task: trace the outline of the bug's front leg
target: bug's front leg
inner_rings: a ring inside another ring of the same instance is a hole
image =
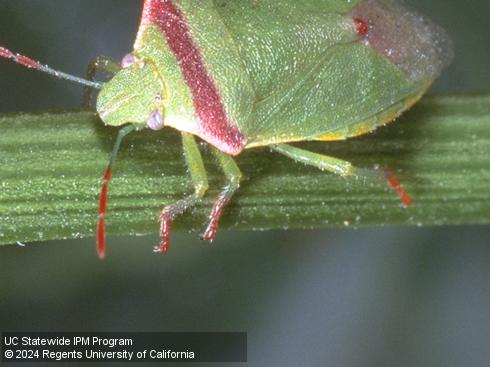
[[[169,245],[169,234],[172,223],[177,216],[182,214],[188,209],[194,206],[202,199],[208,188],[208,182],[207,175],[200,151],[193,135],[186,133],[182,133],[182,141],[185,161],[189,171],[194,189],[194,193],[179,201],[174,204],[168,206],[163,209],[160,215],[160,227],[161,241],[160,245],[154,248],[155,252],[163,253],[168,251]]]
[[[100,71],[104,72],[110,75],[113,75],[118,72],[121,68],[121,64],[114,59],[104,56],[98,56],[90,62],[87,70],[86,79],[94,81],[96,73]],[[92,96],[93,88],[85,87],[83,95],[82,106],[88,108],[92,106]]]
[[[378,178],[383,178],[387,179],[390,185],[396,192],[399,196],[404,207],[408,207],[411,203],[412,199],[409,194],[405,191],[395,175],[389,170],[380,171],[372,169],[363,169],[355,167],[349,162],[332,157],[312,152],[289,145],[285,144],[270,146],[273,150],[301,163],[308,165],[343,176],[354,176]]]
[[[214,147],[212,150],[220,165],[228,181],[226,185],[218,196],[215,202],[209,218],[209,222],[207,228],[201,237],[201,239],[211,241],[213,240],[217,232],[219,219],[225,206],[229,203],[232,197],[239,187],[242,175],[240,170],[233,159],[233,158],[223,153]]]

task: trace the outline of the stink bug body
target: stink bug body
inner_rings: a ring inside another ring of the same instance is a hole
[[[209,144],[228,181],[215,203],[203,239],[210,240],[214,238],[222,211],[239,186],[241,174],[232,157],[249,148],[266,146],[297,161],[344,176],[370,174],[369,170],[358,170],[348,162],[306,151],[288,144],[301,141],[334,141],[365,134],[393,120],[417,101],[452,58],[452,45],[445,32],[425,17],[391,0],[144,0],[142,20],[133,50],[118,63],[103,57],[98,58],[89,66],[88,81],[67,75],[1,47],[0,56],[11,59],[25,66],[85,84],[89,88],[85,100],[90,101],[90,88],[100,89],[96,104],[98,114],[106,125],[122,126],[105,174],[100,199],[97,239],[97,249],[100,257],[105,256],[105,219],[108,188],[114,162],[122,140],[130,132],[145,128],[158,130],[169,126],[182,132],[184,155],[194,187],[194,193],[163,210],[160,217],[162,243],[154,250],[164,253],[168,248],[169,232],[173,219],[200,201],[208,187],[206,174],[195,136]],[[404,205],[409,205],[411,200],[393,174],[386,174],[390,184],[399,194]],[[105,84],[91,81],[98,68],[115,75]]]

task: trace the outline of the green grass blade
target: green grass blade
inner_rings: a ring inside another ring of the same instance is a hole
[[[222,227],[241,229],[314,228],[349,226],[476,224],[490,223],[490,95],[483,96],[435,97],[426,98],[396,123],[380,129],[374,134],[343,142],[329,143],[304,143],[302,147],[348,160],[361,167],[371,167],[376,164],[393,168],[415,200],[409,209],[401,209],[398,197],[383,183],[340,178],[295,163],[265,148],[248,151],[236,159],[246,179],[222,221]],[[92,236],[95,229],[101,175],[107,164],[117,129],[104,127],[93,112],[80,111],[36,114],[14,114],[0,115],[0,244],[22,241],[46,240]],[[108,234],[122,235],[156,233],[159,209],[192,191],[182,159],[180,141],[176,132],[167,129],[162,132],[140,132],[132,134],[123,143],[109,192]],[[191,230],[202,229],[214,198],[224,181],[210,154],[204,150],[205,162],[209,169],[211,190],[202,204],[176,222],[176,228]]]

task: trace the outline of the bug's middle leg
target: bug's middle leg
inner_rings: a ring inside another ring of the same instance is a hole
[[[155,247],[154,251],[162,253],[166,252],[169,247],[169,234],[172,223],[177,216],[182,214],[188,209],[195,205],[202,199],[208,188],[208,182],[207,175],[199,149],[193,135],[186,133],[182,133],[182,141],[185,160],[189,171],[194,189],[194,193],[175,203],[164,208],[160,215],[160,226],[161,242],[159,246]]]
[[[87,80],[94,81],[96,73],[100,71],[104,72],[110,75],[117,73],[121,68],[121,64],[114,59],[104,56],[98,56],[92,60],[89,64],[87,71],[86,78]],[[82,102],[82,106],[87,108],[92,106],[92,93],[93,89],[89,87],[85,87]]]
[[[289,145],[285,144],[281,144],[279,145],[270,146],[273,150],[286,156],[294,160],[317,168],[323,170],[328,171],[341,176],[353,176],[379,178],[383,178],[387,179],[390,185],[396,192],[399,196],[404,207],[411,205],[412,199],[409,194],[405,191],[396,177],[391,171],[387,170],[381,172],[377,170],[363,169],[354,167],[350,162],[332,157],[312,152]]]
[[[223,153],[216,148],[212,148],[213,153],[218,161],[227,179],[227,183],[215,201],[213,208],[209,217],[209,223],[204,233],[202,234],[201,239],[211,241],[213,240],[217,232],[219,220],[222,214],[224,207],[228,204],[239,187],[242,175],[240,170],[232,157]]]

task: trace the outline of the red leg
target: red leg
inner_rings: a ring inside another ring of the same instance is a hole
[[[154,252],[161,253],[167,252],[169,248],[169,235],[172,223],[177,216],[182,214],[187,210],[198,203],[204,195],[208,188],[207,176],[199,149],[193,136],[187,133],[182,133],[182,139],[185,161],[192,179],[194,189],[194,193],[170,206],[165,207],[160,215],[160,230],[161,240],[160,245],[154,248]]]
[[[110,181],[112,173],[112,168],[110,164],[104,174],[104,181],[101,190],[99,204],[97,230],[97,240],[96,245],[98,255],[100,259],[104,259],[106,251],[105,230],[106,227],[105,222],[105,217],[107,210],[107,200],[108,188]]]
[[[378,168],[374,169],[365,169],[353,167],[351,163],[331,157],[307,151],[290,145],[281,144],[270,147],[274,150],[288,157],[305,164],[343,176],[373,177],[377,179],[384,176],[388,181],[390,185],[397,193],[401,198],[403,206],[406,207],[410,205],[412,201],[412,199],[404,189],[392,171],[387,169],[383,171],[383,175],[381,175]]]
[[[216,200],[210,215],[208,225],[201,237],[202,240],[212,241],[215,237],[218,229],[218,223],[224,209],[231,200],[234,194],[238,189],[240,185],[241,173],[238,167],[232,158],[229,156],[216,149],[212,149],[221,167],[227,178],[228,183],[219,195]]]
[[[166,214],[163,210],[160,216],[160,234],[161,238],[160,245],[154,248],[154,252],[161,253],[165,253],[168,251],[169,247],[169,239],[170,231],[173,220],[173,218]]]
[[[226,187],[223,191],[217,198],[214,204],[213,208],[209,217],[209,222],[207,227],[205,231],[201,237],[202,240],[211,241],[215,238],[218,228],[218,224],[224,208],[227,206],[236,190],[239,188],[239,184],[235,186],[230,186]]]
[[[400,182],[396,176],[391,170],[387,169],[385,171],[385,175],[390,185],[395,191],[399,196],[402,202],[403,207],[407,207],[411,205],[413,200],[412,199],[410,195],[406,192]]]
[[[119,132],[114,145],[109,164],[103,176],[103,182],[100,194],[96,238],[96,247],[99,258],[104,259],[106,252],[106,227],[105,218],[107,210],[108,187],[112,176],[112,167],[114,163],[121,144],[122,139],[136,128],[132,124],[121,129]]]

